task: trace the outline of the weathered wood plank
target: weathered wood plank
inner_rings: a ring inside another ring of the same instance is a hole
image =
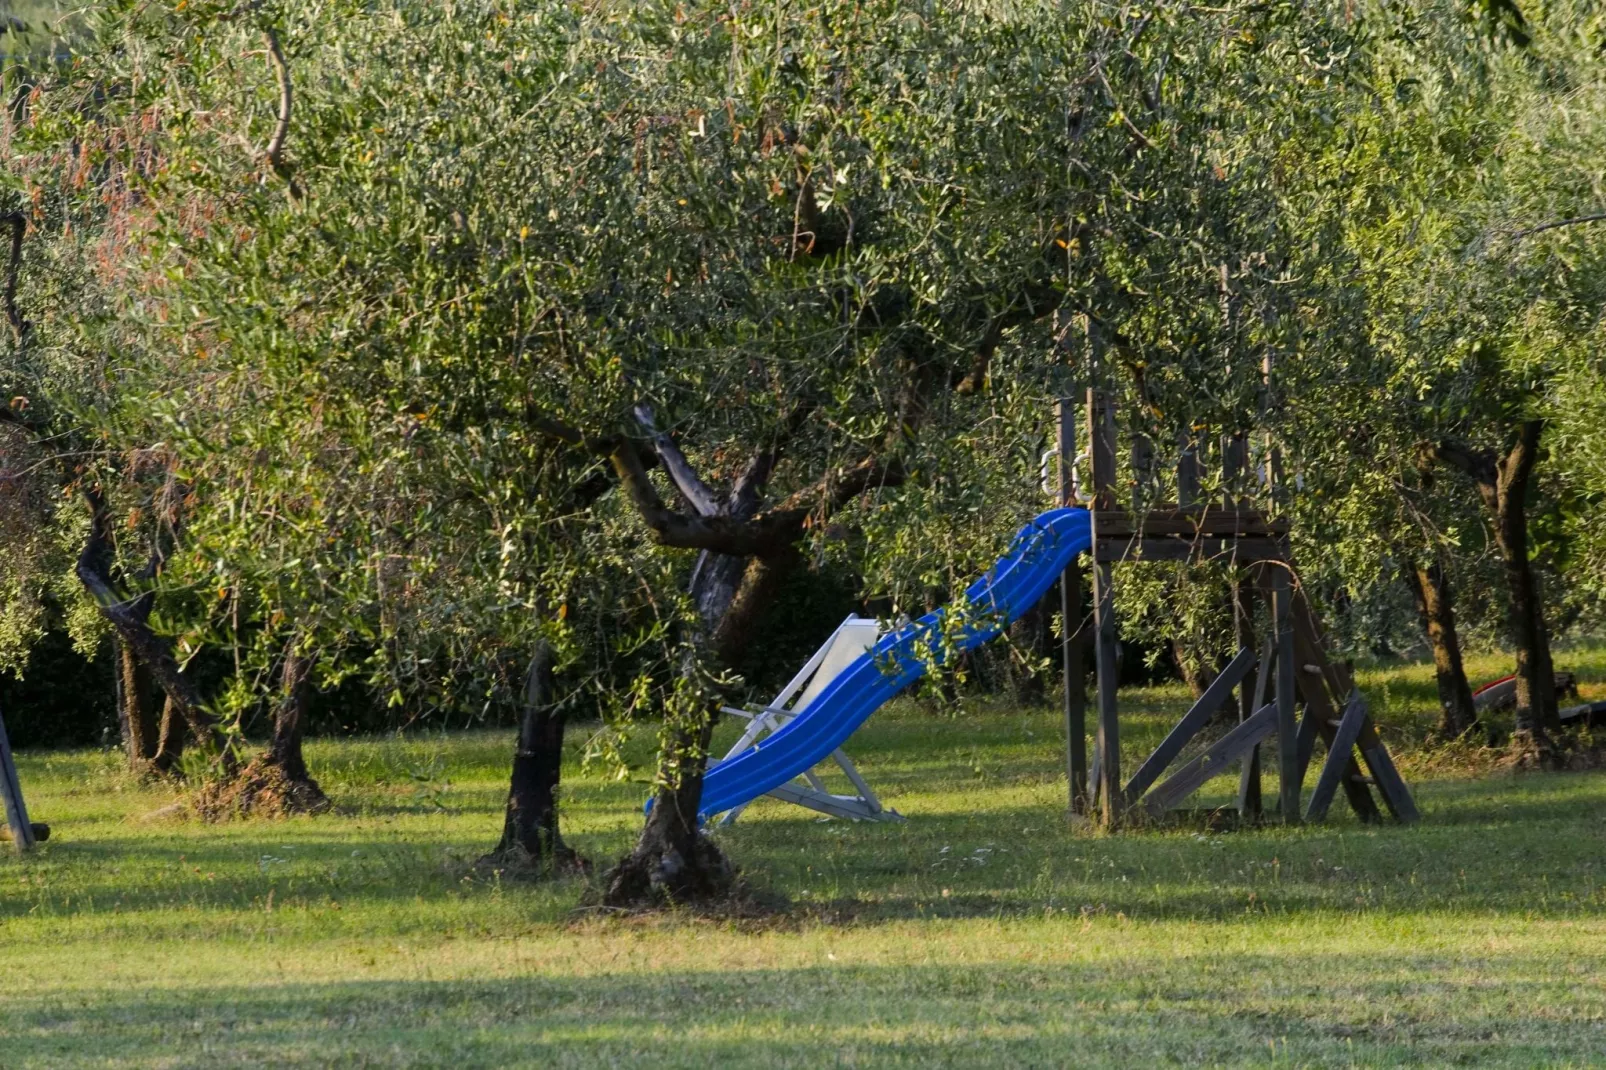
[[[3,799],[4,812],[13,844],[19,852],[31,849],[35,843],[35,835],[29,819],[14,761],[13,755],[2,717],[0,717],[0,795]]]
[[[1134,430],[1130,435],[1129,460],[1136,500],[1134,506],[1145,505],[1156,497],[1158,490],[1155,477],[1155,452],[1152,442],[1147,435]]]
[[[1285,518],[1270,520],[1255,510],[1220,507],[1193,506],[1173,508],[1152,508],[1137,516],[1124,509],[1098,509],[1096,519],[1105,533],[1112,536],[1129,535],[1168,535],[1267,536],[1287,534],[1291,525]]]
[[[1070,810],[1075,813],[1088,813],[1088,759],[1086,737],[1086,636],[1082,624],[1082,605],[1083,567],[1078,560],[1066,568],[1060,580],[1061,608],[1064,633],[1062,640],[1063,714],[1066,739],[1066,763]]]
[[[1382,796],[1386,805],[1397,820],[1406,823],[1414,823],[1420,819],[1420,813],[1407,786],[1398,772],[1383,742],[1368,718],[1362,727],[1358,740],[1362,755]],[[1370,730],[1370,739],[1366,738]]]
[[[1176,471],[1176,479],[1178,491],[1178,505],[1184,509],[1200,507],[1202,473],[1197,444],[1190,432],[1186,430],[1178,432],[1177,441],[1179,459]]]
[[[1369,715],[1361,726],[1356,743],[1388,810],[1398,821],[1411,822],[1418,820],[1420,815],[1409,789],[1397,771]],[[1348,666],[1326,657],[1325,637],[1308,602],[1302,596],[1295,599],[1296,638],[1309,645],[1311,657],[1305,658],[1322,669],[1322,678],[1341,695],[1354,690],[1353,674]],[[1363,798],[1369,812],[1357,807],[1357,812],[1365,820],[1380,818],[1381,814],[1361,773],[1360,764],[1352,760],[1349,774],[1344,779],[1345,790],[1353,805]]]
[[[1262,772],[1260,746],[1257,742],[1242,759],[1237,799],[1237,809],[1242,817],[1259,819],[1263,811]],[[1252,693],[1240,693],[1241,721],[1246,719],[1265,704],[1275,657],[1274,635],[1268,635],[1261,646],[1259,662]]]
[[[1086,656],[1087,634],[1082,626],[1083,610],[1082,592],[1084,567],[1079,558],[1070,563],[1061,575],[1060,600],[1063,630],[1061,647],[1063,688],[1062,703],[1066,743],[1065,756],[1070,812],[1087,813],[1091,808],[1088,798],[1088,758],[1086,742]],[[1056,404],[1056,443],[1059,460],[1058,489],[1060,505],[1075,505],[1073,464],[1076,453],[1075,398],[1060,398]]]
[[[1092,471],[1095,509],[1103,511],[1115,509],[1115,428],[1113,403],[1100,392],[1089,388],[1087,395],[1087,421],[1089,440],[1089,451]]]
[[[1301,720],[1298,735],[1298,749],[1300,778],[1302,783],[1313,756],[1315,742],[1320,737],[1319,726],[1308,704]]]
[[[1262,740],[1276,728],[1276,704],[1267,704],[1247,721],[1242,722],[1198,757],[1187,763],[1168,779],[1150,792],[1143,800],[1142,807],[1152,814],[1161,813],[1194,792],[1208,780],[1225,770],[1246,751]]]
[[[1302,787],[1297,752],[1297,728],[1295,708],[1296,656],[1292,622],[1292,596],[1291,579],[1287,568],[1275,567],[1271,569],[1271,602],[1277,646],[1276,702],[1278,733],[1279,804],[1283,822],[1296,823],[1299,819],[1299,801]]]
[[[1097,660],[1097,718],[1096,739],[1099,775],[1098,791],[1102,804],[1102,823],[1112,828],[1119,818],[1122,799],[1119,766],[1119,728],[1117,706],[1116,632],[1114,614],[1111,568],[1108,563],[1094,566],[1095,655]]]
[[[1354,746],[1367,715],[1366,705],[1359,691],[1353,691],[1336,730],[1320,775],[1311,795],[1305,817],[1309,821],[1324,821],[1332,801],[1352,760]]]
[[[1301,664],[1316,664],[1322,671],[1319,677],[1301,673],[1297,691],[1306,701],[1307,717],[1314,718],[1313,725],[1320,738],[1329,743],[1335,730],[1328,722],[1338,719],[1339,710],[1332,696],[1346,696],[1354,689],[1352,684],[1341,690],[1330,689],[1337,680],[1349,680],[1347,672],[1341,674],[1335,664],[1327,658],[1324,643],[1310,607],[1302,592],[1296,588],[1293,608],[1296,655]],[[1343,779],[1346,796],[1361,822],[1381,821],[1382,812],[1366,786],[1355,779],[1361,775],[1361,765],[1352,759],[1348,775]],[[1263,567],[1257,576],[1257,583],[1264,594],[1270,579]],[[1363,727],[1361,738],[1364,746],[1368,727]]]
[[[1245,678],[1256,661],[1254,651],[1241,649],[1134,774],[1123,791],[1128,805],[1135,804],[1205,724],[1221,710],[1234,687]]]
[[[1123,535],[1105,536],[1101,535],[1094,548],[1095,561],[1117,562],[1128,560],[1218,560],[1244,562],[1285,559],[1287,552],[1285,539],[1270,537],[1158,537]]]

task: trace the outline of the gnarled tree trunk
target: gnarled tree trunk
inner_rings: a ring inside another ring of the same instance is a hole
[[[110,533],[110,520],[103,495],[96,487],[83,491],[91,512],[90,532],[74,569],[81,583],[96,604],[105,620],[112,626],[121,645],[146,668],[198,738],[213,746],[223,773],[232,774],[238,766],[238,755],[215,717],[205,709],[196,688],[172,655],[169,643],[149,626],[150,604],[148,594],[130,599],[112,577],[113,548]]]
[[[1491,451],[1475,451],[1454,443],[1440,444],[1439,455],[1472,477],[1494,521],[1494,532],[1508,591],[1510,628],[1516,652],[1516,719],[1513,747],[1520,753],[1530,753],[1539,765],[1549,764],[1555,756],[1550,733],[1561,727],[1539,581],[1530,560],[1526,500],[1538,454],[1544,421],[1533,418],[1522,423],[1504,456],[1496,457]]]
[[[1008,671],[1013,701],[1023,707],[1043,706],[1047,701],[1047,674],[1039,669],[1039,665],[1053,654],[1055,645],[1050,624],[1049,599],[1044,599],[1023,615],[1010,627],[1010,643],[1023,654],[1029,664],[1021,664],[1014,656],[1009,659]]]
[[[701,832],[697,820],[712,731],[719,715],[719,696],[711,696],[700,715],[677,726],[660,757],[659,782],[648,818],[635,848],[607,875],[603,903],[615,906],[706,901],[727,897],[734,888],[735,870],[716,845]],[[790,544],[772,556],[747,558],[706,553],[694,576],[692,594],[703,629],[702,654],[714,667],[725,668],[735,663],[750,636],[755,632],[779,582],[799,558]]]
[[[1437,735],[1446,740],[1459,739],[1477,724],[1477,715],[1464,667],[1453,602],[1453,592],[1440,560],[1426,564],[1417,563],[1406,572],[1433,656],[1441,711]]]
[[[272,735],[267,750],[232,776],[207,786],[196,801],[203,816],[215,819],[248,815],[269,816],[324,812],[332,804],[307,769],[302,748],[304,729],[313,693],[312,678],[314,660],[299,650],[294,640],[286,650],[281,679],[281,695],[275,713]]]
[[[131,650],[114,638],[113,642],[116,674],[116,688],[119,728],[130,769],[137,773],[152,771],[159,744],[158,726],[153,716],[151,691],[148,676]]]
[[[482,864],[507,867],[520,872],[545,874],[564,869],[584,869],[587,863],[563,841],[560,830],[558,801],[565,722],[555,703],[554,656],[549,642],[538,642],[529,667],[501,839],[494,851],[482,860]]]
[[[165,774],[175,772],[184,752],[190,728],[189,724],[179,711],[175,703],[169,698],[164,701],[163,710],[160,722],[157,752],[152,763],[154,770]]]

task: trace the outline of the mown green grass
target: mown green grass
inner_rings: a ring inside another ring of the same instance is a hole
[[[719,838],[763,893],[792,905],[768,919],[618,918],[579,909],[583,879],[534,886],[468,877],[468,864],[495,839],[509,747],[504,732],[312,744],[309,759],[343,812],[315,818],[221,825],[140,820],[174,795],[129,781],[110,753],[56,752],[21,756],[30,805],[56,832],[31,858],[0,860],[0,1066],[824,1066],[1436,1065],[1583,1065],[1606,1061],[1606,778],[1596,773],[1469,777],[1477,756],[1409,745],[1432,718],[1432,674],[1417,665],[1362,673],[1426,815],[1417,828],[1361,827],[1337,806],[1330,825],[1211,834],[1182,829],[1103,836],[1064,822],[1060,734],[1054,713],[981,706],[951,717],[900,704],[872,722],[850,748],[906,824],[850,825],[764,802]],[[638,824],[643,784],[607,780],[569,767],[566,823],[575,845],[603,862],[625,850]],[[1187,703],[1178,690],[1123,693],[1128,761],[1136,761]],[[1562,653],[1591,694],[1606,685],[1606,652],[1591,647]],[[1226,780],[1206,786],[1205,800],[1227,797]]]

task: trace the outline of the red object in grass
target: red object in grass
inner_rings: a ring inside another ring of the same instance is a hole
[[[1502,684],[1513,682],[1516,678],[1514,674],[1498,679],[1484,685],[1473,692],[1474,697],[1479,695]]]

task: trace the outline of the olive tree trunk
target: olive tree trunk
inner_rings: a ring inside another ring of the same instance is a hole
[[[497,847],[481,862],[544,874],[563,869],[584,869],[586,862],[563,841],[559,826],[559,792],[565,723],[555,701],[554,657],[550,643],[539,641],[526,674],[524,696],[501,837]]]
[[[214,819],[236,816],[283,816],[293,814],[320,813],[330,808],[331,802],[308,770],[303,754],[303,736],[314,691],[312,680],[314,660],[292,642],[285,655],[281,679],[281,695],[275,711],[271,738],[267,749],[242,769],[203,788],[195,803],[203,816]]]
[[[706,901],[727,897],[734,888],[735,871],[718,847],[702,833],[697,820],[713,727],[719,717],[720,696],[711,694],[694,715],[679,719],[661,753],[653,804],[635,848],[606,876],[603,903],[614,906]],[[796,550],[789,546],[769,557],[743,557],[706,553],[695,573],[691,592],[702,630],[698,643],[705,665],[687,665],[688,673],[732,666],[759,625],[781,579],[797,560]]]
[[[1477,715],[1465,669],[1455,615],[1452,590],[1441,561],[1436,560],[1427,564],[1418,563],[1406,572],[1433,656],[1441,713],[1437,734],[1447,740],[1460,738],[1477,724]]]
[[[153,705],[149,677],[130,648],[114,637],[116,696],[120,734],[131,771],[144,773],[152,770],[159,746],[158,725],[153,715]]]
[[[1440,445],[1440,455],[1472,477],[1491,516],[1508,594],[1509,625],[1516,654],[1516,720],[1513,746],[1520,751],[1530,751],[1542,765],[1554,757],[1550,733],[1561,727],[1540,584],[1529,557],[1527,500],[1544,423],[1538,419],[1523,421],[1505,455],[1497,457],[1490,451],[1474,451],[1453,442]]]

